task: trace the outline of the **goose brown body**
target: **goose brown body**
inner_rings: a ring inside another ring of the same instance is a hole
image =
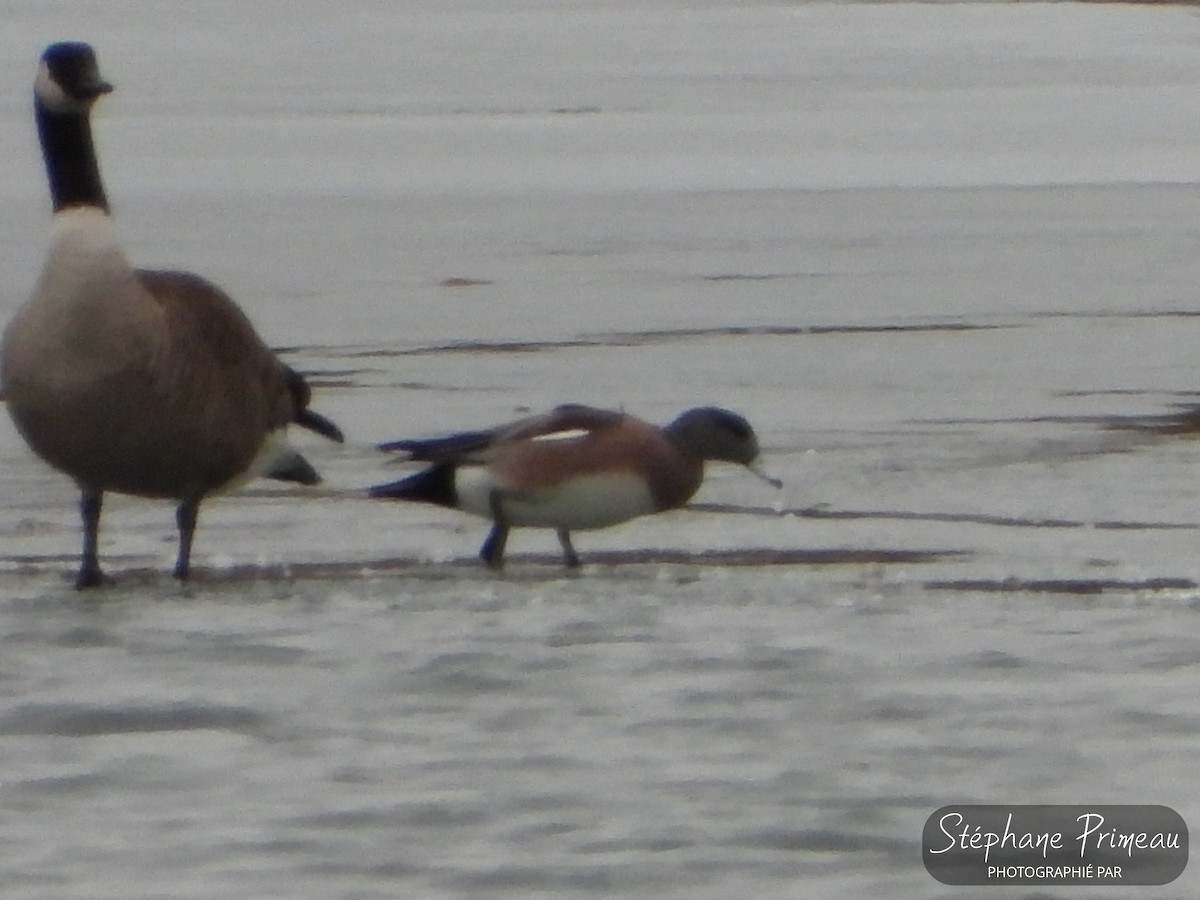
[[[86,487],[157,498],[198,499],[253,473],[252,465],[270,434],[287,426],[297,415],[285,368],[263,343],[241,310],[221,291],[197,276],[178,272],[115,273],[111,284],[94,284],[73,295],[77,301],[95,291],[95,300],[78,302],[71,311],[52,304],[29,304],[14,319],[5,339],[2,373],[9,410],[22,434],[38,455]],[[53,296],[63,287],[50,265],[38,296]]]

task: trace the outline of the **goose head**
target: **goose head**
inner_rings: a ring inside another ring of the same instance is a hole
[[[112,85],[101,77],[95,53],[89,44],[81,42],[59,42],[49,45],[42,55],[35,84],[35,101],[49,111],[62,114],[85,114],[99,97],[114,90]]]

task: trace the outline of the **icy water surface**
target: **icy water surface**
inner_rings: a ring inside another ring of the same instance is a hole
[[[346,448],[298,438],[327,481],[312,491],[257,484],[203,507],[191,586],[170,582],[175,536],[167,505],[112,497],[101,548],[115,586],[83,597],[69,588],[79,541],[73,489],[31,457],[5,418],[0,429],[0,893],[6,898],[980,897],[988,890],[943,888],[920,865],[923,820],[945,803],[1161,803],[1200,823],[1196,777],[1200,509],[1196,284],[1200,281],[1200,20],[1189,9],[1059,5],[477,4],[289,4],[192,4],[16,3],[0,42],[2,304],[6,315],[25,297],[39,266],[49,213],[27,105],[34,59],[50,38],[88,37],[117,90],[98,110],[98,139],[115,212],[138,264],[191,266],[224,285],[316,388],[317,404],[352,437]],[[656,422],[708,402],[740,410],[757,426],[779,493],[739,470],[716,466],[690,508],[576,538],[585,568],[567,576],[549,533],[515,532],[508,572],[495,577],[474,559],[487,524],[446,511],[366,502],[363,487],[401,473],[371,450],[377,440],[487,425],[568,400],[623,407]],[[1192,867],[1176,883],[1133,896],[1191,898],[1200,883]],[[1004,890],[1003,897],[1087,897],[1086,889]]]

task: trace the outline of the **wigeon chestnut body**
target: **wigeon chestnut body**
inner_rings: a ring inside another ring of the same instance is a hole
[[[730,461],[754,469],[760,451],[754,431],[741,415],[713,407],[691,408],[662,429],[624,413],[579,405],[563,405],[550,412],[491,429],[422,440],[400,440],[381,445],[382,450],[405,452],[411,460],[432,463],[429,467],[407,478],[369,489],[372,497],[432,503],[491,519],[494,525],[479,554],[492,569],[502,567],[509,530],[514,527],[553,528],[557,533],[568,568],[581,563],[571,541],[570,532],[608,527],[640,516],[683,506],[702,484],[705,460]]]

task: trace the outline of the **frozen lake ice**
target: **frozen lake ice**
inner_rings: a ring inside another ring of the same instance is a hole
[[[18,0],[0,34],[0,254],[5,315],[26,297],[43,255],[49,206],[28,107],[34,61],[50,39],[87,38],[117,90],[97,111],[98,144],[114,210],[137,264],[194,268],[226,287],[317,387],[317,406],[346,428],[349,447],[304,446],[328,480],[315,492],[257,484],[203,507],[191,586],[169,582],[174,536],[169,506],[114,497],[101,549],[116,586],[83,598],[69,588],[79,540],[74,492],[0,421],[0,756],[0,884],[6,897],[862,897],[954,897],[920,867],[920,825],[948,802],[1163,803],[1200,822],[1193,767],[1200,519],[1194,432],[1200,179],[1200,18],[1188,7],[1053,4],[487,3],[89,3]],[[754,422],[783,492],[717,466],[689,509],[578,537],[583,574],[565,577],[550,533],[516,532],[510,572],[495,578],[473,558],[487,526],[451,512],[367,502],[361,488],[398,472],[371,450],[377,440],[486,425],[567,400],[619,406],[658,422],[701,402],[734,407]],[[1144,897],[1194,897],[1192,870]]]

